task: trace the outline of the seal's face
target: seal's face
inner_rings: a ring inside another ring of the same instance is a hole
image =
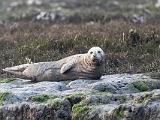
[[[99,65],[103,62],[104,56],[104,51],[99,47],[93,47],[87,52],[89,53],[87,53],[91,61],[97,65]]]

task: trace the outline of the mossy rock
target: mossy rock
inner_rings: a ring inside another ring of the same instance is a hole
[[[112,117],[113,115],[113,120],[119,120],[123,118],[124,116],[124,112],[126,109],[124,106],[120,105],[119,107],[114,109],[113,112]]]
[[[3,101],[4,101],[6,96],[10,93],[6,92],[0,92],[0,105],[2,105]]]
[[[115,101],[119,101],[119,103],[123,103],[126,102],[127,98],[126,96],[115,96],[115,100],[114,98]]]
[[[47,104],[51,106],[55,109],[58,109],[62,107],[63,105],[64,99],[58,98],[54,98],[56,99],[49,99],[47,102]]]
[[[34,95],[30,97],[29,96],[29,100],[31,100],[33,102],[37,102],[41,103],[46,102],[50,99],[54,99],[58,97],[56,96],[51,96],[44,94],[37,94],[39,95]]]
[[[72,93],[74,94],[70,94],[66,95],[66,98],[76,97],[85,98],[87,94],[81,93]]]
[[[90,108],[86,105],[85,101],[81,101],[80,103],[73,105],[72,110],[72,120],[80,120],[84,119],[84,118],[87,113],[89,109]]]
[[[84,99],[85,99],[88,94],[86,93],[87,94],[83,93],[71,93],[73,94],[69,94],[65,96],[66,100],[67,98],[71,104],[72,107],[73,105],[78,103]]]
[[[137,81],[132,83],[134,87],[140,91],[141,92],[147,91],[149,88],[146,82],[144,81]]]

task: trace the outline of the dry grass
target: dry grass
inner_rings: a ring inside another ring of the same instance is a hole
[[[99,46],[103,48],[106,54],[106,74],[119,73],[123,73],[125,72],[134,73],[155,71],[159,71],[160,62],[160,47],[159,49],[160,41],[160,28],[158,27],[160,23],[152,23],[135,24],[122,21],[113,21],[103,24],[97,23],[75,24],[69,24],[65,25],[61,24],[52,24],[24,22],[18,22],[13,24],[9,24],[0,26],[0,68],[4,68],[10,66],[26,63],[28,60],[25,58],[29,58],[33,62],[57,60],[64,57],[75,54],[87,52],[88,49],[93,46]],[[137,31],[134,33],[129,33],[130,28]]]

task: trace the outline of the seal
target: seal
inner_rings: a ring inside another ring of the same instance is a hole
[[[16,66],[10,67],[3,69],[3,71],[11,73],[16,75],[20,78],[27,79],[29,79],[36,82],[43,81],[62,81],[66,80],[85,79],[100,79],[104,71],[104,51],[99,47],[92,47],[87,53],[83,54],[78,54],[74,55],[61,59],[57,61],[45,62],[41,62],[28,64],[24,64]]]

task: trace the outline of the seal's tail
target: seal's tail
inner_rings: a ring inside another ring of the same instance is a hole
[[[6,67],[8,68],[3,69],[3,71],[14,74],[19,76],[23,76],[23,73],[22,72],[31,64],[24,64],[20,65],[11,67]]]

